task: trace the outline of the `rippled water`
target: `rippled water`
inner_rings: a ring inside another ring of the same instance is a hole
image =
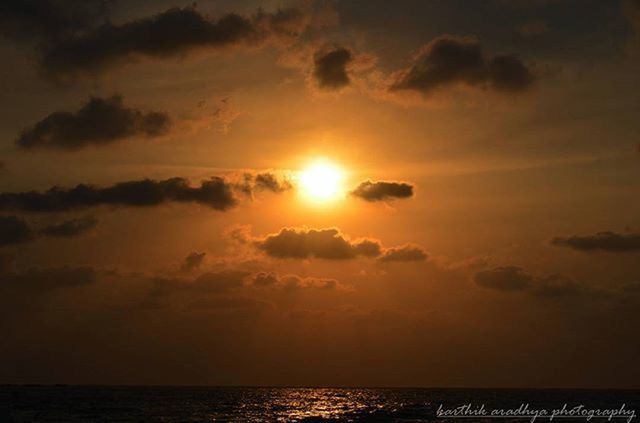
[[[476,390],[454,389],[368,389],[334,388],[149,387],[9,386],[0,387],[0,422],[136,422],[140,421],[173,422],[235,421],[240,422],[279,421],[305,422],[314,421],[424,421],[472,422],[478,419],[448,420],[435,418],[438,406],[453,407],[468,403],[495,408],[515,408],[525,402],[533,407],[546,408],[562,407],[565,402],[571,405],[583,404],[592,408],[619,407],[624,403],[628,409],[640,409],[640,391],[542,390]],[[527,420],[500,419],[502,422]]]

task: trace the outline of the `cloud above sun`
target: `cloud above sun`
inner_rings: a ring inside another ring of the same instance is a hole
[[[137,58],[149,58],[162,59],[178,57],[198,49],[213,51],[236,46],[256,47],[269,42],[284,42],[295,39],[313,23],[313,19],[303,11],[295,8],[278,10],[272,13],[261,10],[250,16],[242,16],[233,12],[217,18],[207,17],[194,7],[173,7],[155,15],[119,24],[107,22],[100,25],[59,38],[49,43],[42,49],[41,66],[51,76],[57,78],[80,73],[96,74],[118,65],[133,61]]]
[[[61,111],[52,113],[30,127],[24,129],[16,140],[16,145],[23,150],[44,149],[77,150],[90,146],[104,146],[123,139],[138,136],[152,138],[164,135],[168,132],[172,121],[166,113],[154,111],[149,112],[131,108],[125,106],[122,97],[117,95],[109,98],[103,98],[93,97],[76,112]]]
[[[353,59],[353,55],[351,51],[342,47],[337,47],[328,51],[319,51],[315,54],[313,75],[321,89],[334,90],[342,88],[350,84],[350,78],[347,70],[347,66]]]
[[[424,95],[429,95],[435,90],[459,84],[502,92],[511,93],[523,92],[530,88],[536,79],[534,73],[515,55],[499,55],[487,57],[483,51],[479,41],[473,37],[463,37],[447,35],[441,35],[422,47],[413,58],[410,66],[391,75],[389,89],[393,91],[416,91]]]

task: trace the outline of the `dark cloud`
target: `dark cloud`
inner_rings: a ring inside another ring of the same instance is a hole
[[[427,260],[427,254],[420,246],[409,244],[385,249],[378,240],[364,238],[352,239],[344,235],[336,228],[319,229],[297,228],[283,228],[277,233],[262,238],[252,237],[247,227],[236,227],[227,233],[228,237],[243,244],[250,243],[270,257],[286,259],[306,259],[315,258],[331,260],[346,260],[360,257],[375,258],[385,262],[399,262],[422,261]],[[264,285],[274,284],[280,282],[268,274],[264,274],[256,281],[256,285]]]
[[[244,270],[232,269],[225,270],[206,272],[193,279],[175,278],[157,277],[152,280],[154,287],[152,291],[152,295],[168,295],[180,292],[191,292],[199,294],[220,293],[224,293],[241,288],[244,284],[244,280],[248,277],[250,273]]]
[[[23,39],[40,37],[58,39],[81,31],[103,22],[106,18],[110,1],[106,0],[3,0],[0,4],[0,35],[12,38]]]
[[[72,238],[85,233],[93,228],[97,225],[98,221],[91,216],[77,219],[73,219],[47,226],[37,231],[33,231],[25,221],[16,216],[0,216],[0,246],[4,246],[26,242],[34,240],[41,236],[64,238]]]
[[[357,240],[349,240],[336,228],[324,229],[307,229],[283,228],[280,232],[255,241],[256,247],[271,257],[300,259],[317,258],[333,260],[352,259],[358,257],[376,257],[380,255],[382,248],[378,241],[365,239]]]
[[[275,193],[281,193],[290,190],[292,186],[291,182],[286,178],[270,173],[267,172],[263,173],[256,173],[258,174],[245,173],[243,182],[236,185],[236,188],[250,197],[256,192],[261,191],[269,191]]]
[[[43,228],[39,231],[40,234],[51,237],[66,238],[72,238],[84,234],[97,226],[98,220],[91,216],[81,218],[68,220],[60,223],[47,226]]]
[[[503,291],[521,291],[527,289],[532,283],[534,279],[532,276],[524,272],[521,268],[513,266],[505,266],[483,271],[476,273],[474,280],[476,284],[484,288],[493,289]]]
[[[640,251],[640,234],[620,234],[613,232],[600,232],[593,235],[564,237],[556,237],[551,241],[553,245],[563,246],[582,251],[596,251],[619,252],[625,252]]]
[[[436,38],[422,48],[414,58],[412,64],[407,68],[393,74],[390,90],[411,90],[420,92],[426,95],[430,94],[436,89],[455,84],[463,84],[505,92],[520,92],[529,88],[536,79],[530,69],[526,67],[516,55],[504,55],[487,58],[483,52],[479,41],[475,38],[444,35]]]
[[[156,137],[164,134],[168,131],[170,124],[170,119],[167,114],[160,112],[145,112],[124,106],[122,97],[116,95],[106,99],[93,97],[76,112],[55,112],[49,115],[31,127],[24,129],[16,141],[17,146],[26,150],[37,148],[45,148],[69,150],[77,150],[92,145],[106,145],[125,138],[136,136]]]
[[[388,182],[380,181],[376,182],[366,181],[360,184],[356,189],[351,192],[351,195],[371,202],[407,198],[413,196],[413,186],[407,183],[401,182]]]
[[[534,77],[530,70],[526,67],[518,57],[514,55],[500,55],[492,58],[487,65],[487,79],[493,89],[497,91],[515,93],[523,91],[530,87],[534,81]]]
[[[328,90],[336,90],[349,85],[350,79],[347,70],[347,66],[353,59],[353,55],[351,51],[342,47],[337,47],[330,50],[321,50],[316,53],[314,59],[314,64],[313,75],[317,82],[320,88]]]
[[[254,189],[261,190],[266,190],[274,192],[281,192],[286,191],[292,188],[291,183],[287,180],[282,180],[273,174],[269,173],[260,173],[254,176]]]
[[[23,290],[44,291],[67,287],[83,286],[95,282],[97,278],[97,272],[91,267],[59,267],[55,268],[33,268],[21,273],[7,272],[1,273],[0,288],[14,291]]]
[[[42,59],[42,66],[49,73],[56,76],[81,72],[97,73],[109,67],[140,57],[162,58],[182,55],[198,48],[218,49],[243,43],[254,46],[264,43],[268,39],[277,39],[294,37],[300,34],[309,23],[309,17],[298,9],[279,10],[273,14],[261,11],[250,17],[245,17],[235,14],[228,14],[215,21],[203,15],[193,7],[179,8],[175,7],[153,16],[136,20],[119,25],[107,23],[93,30],[78,34],[53,43],[45,49]]]
[[[190,272],[199,269],[205,259],[206,253],[202,252],[203,253],[192,252],[185,258],[180,268],[181,271],[186,272]]]
[[[534,276],[515,266],[505,266],[479,272],[474,277],[475,283],[481,287],[505,292],[522,291],[539,298],[563,300],[570,299],[605,299],[614,297],[619,291],[604,289],[578,282],[564,275],[558,274],[542,277]]]
[[[553,275],[548,277],[536,280],[533,292],[537,295],[550,298],[571,297],[587,293],[588,291],[584,285],[562,275]]]
[[[0,246],[6,246],[26,242],[32,240],[34,236],[33,232],[23,220],[16,216],[0,216]]]
[[[331,290],[342,289],[343,287],[337,280],[328,278],[300,277],[301,276],[291,274],[282,276],[272,272],[259,272],[251,277],[251,285],[255,287],[266,288],[273,288],[293,290],[298,289],[311,288]]]
[[[237,202],[232,192],[233,186],[220,177],[213,177],[202,182],[199,187],[191,187],[186,179],[177,177],[158,181],[148,179],[118,183],[109,187],[99,187],[82,184],[70,189],[55,187],[43,192],[34,191],[11,193],[0,193],[0,210],[8,210],[32,212],[60,212],[104,205],[145,207],[156,206],[169,202],[188,202],[201,204],[216,210],[224,211],[235,206]]]
[[[398,75],[398,79],[391,88],[396,89],[411,89],[427,93],[440,86],[456,82],[463,82],[473,85],[480,83],[486,78],[486,65],[480,45],[476,39],[447,36],[442,36],[435,39],[421,49],[414,59],[414,63],[409,68],[404,70]]]
[[[418,261],[423,261],[427,259],[428,255],[421,247],[413,245],[404,245],[406,246],[394,247],[386,249],[379,259],[381,261],[390,262],[395,261],[399,262]]]

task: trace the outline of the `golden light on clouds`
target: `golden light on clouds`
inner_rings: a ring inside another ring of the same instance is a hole
[[[298,175],[299,188],[302,195],[313,202],[324,203],[336,200],[344,194],[344,171],[337,165],[329,160],[324,159],[317,159],[309,163]]]

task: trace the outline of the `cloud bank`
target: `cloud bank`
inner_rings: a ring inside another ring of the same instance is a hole
[[[52,113],[29,128],[25,128],[16,140],[16,145],[20,148],[26,150],[41,148],[69,150],[78,150],[91,145],[106,145],[127,138],[135,136],[156,137],[168,132],[170,125],[170,118],[165,112],[146,112],[133,108],[125,107],[121,96],[116,95],[109,98],[91,97],[88,102],[76,112],[61,111]]]
[[[51,75],[58,76],[79,73],[99,73],[110,67],[143,57],[150,58],[163,58],[180,56],[197,49],[219,49],[242,44],[249,46],[258,46],[270,40],[279,40],[295,38],[311,24],[310,17],[298,9],[283,9],[270,13],[260,10],[252,16],[246,17],[233,13],[227,14],[216,20],[202,14],[194,7],[174,7],[155,15],[120,24],[106,23],[96,28],[58,40],[47,46],[44,50],[41,62],[43,69]]]
[[[308,288],[324,289],[328,290],[345,289],[337,280],[328,278],[302,277],[294,274],[282,275],[272,272],[258,272],[251,277],[251,286],[259,288],[272,288],[292,290]]]
[[[283,228],[277,233],[261,238],[253,238],[248,234],[235,231],[230,235],[235,239],[241,238],[244,242],[250,242],[259,250],[271,257],[281,259],[308,259],[315,258],[329,260],[346,260],[360,258],[376,258],[384,262],[398,262],[423,261],[427,259],[427,254],[421,247],[408,244],[403,246],[386,249],[378,240],[365,238],[352,239],[343,234],[336,228],[314,229],[304,228]]]
[[[87,216],[82,218],[68,220],[60,223],[47,226],[41,229],[39,233],[45,236],[60,238],[73,238],[88,232],[97,226],[98,220],[92,216]]]
[[[279,232],[255,242],[256,247],[271,257],[299,259],[316,258],[334,260],[352,259],[358,257],[376,257],[380,255],[382,248],[378,241],[365,239],[351,241],[341,234],[339,230],[334,228],[326,229],[306,229],[284,228]]]
[[[554,299],[584,298],[599,299],[607,298],[625,291],[624,287],[620,290],[607,290],[583,284],[563,275],[555,274],[543,277],[538,277],[525,272],[522,268],[515,266],[505,266],[477,272],[474,277],[474,283],[483,288],[505,292],[524,292],[541,298]]]
[[[223,177],[215,176],[201,182],[200,186],[191,186],[187,178],[175,177],[163,180],[146,179],[122,182],[106,187],[84,184],[69,188],[55,186],[46,191],[0,192],[0,211],[39,212],[43,213],[68,211],[106,205],[113,206],[152,207],[172,202],[200,204],[219,211],[225,211],[237,205],[238,200],[233,192],[238,191],[251,195],[254,190],[268,190],[278,193],[283,191],[284,182],[272,183],[280,180],[274,175],[262,172],[257,179],[269,181],[238,184],[227,180]]]
[[[0,216],[0,246],[5,246],[17,244],[29,241],[33,239],[34,235],[28,225],[21,219],[16,216]]]
[[[498,92],[515,93],[522,92],[531,87],[535,80],[533,72],[515,55],[501,55],[489,57],[485,55],[478,40],[472,37],[463,37],[448,35],[443,35],[436,38],[421,48],[413,58],[411,65],[391,75],[389,90],[394,91],[410,90],[428,95],[440,88],[459,84],[493,90]]]
[[[89,216],[82,218],[69,220],[43,227],[35,232],[24,220],[17,216],[0,216],[0,246],[7,246],[32,241],[40,237],[71,238],[79,236],[93,229],[99,222],[93,217]]]
[[[232,192],[233,186],[222,177],[213,177],[202,182],[200,186],[192,187],[185,178],[176,177],[160,181],[148,179],[133,181],[121,182],[108,187],[103,187],[81,184],[71,188],[54,187],[44,192],[33,191],[12,193],[0,193],[0,210],[6,210],[32,212],[60,212],[104,205],[119,206],[149,207],[171,202],[195,203],[204,205],[213,209],[223,211],[233,207],[237,202]]]
[[[566,247],[581,251],[595,251],[618,252],[627,252],[640,251],[640,234],[620,234],[613,232],[600,232],[593,235],[562,237],[555,237],[551,242],[553,245]]]

